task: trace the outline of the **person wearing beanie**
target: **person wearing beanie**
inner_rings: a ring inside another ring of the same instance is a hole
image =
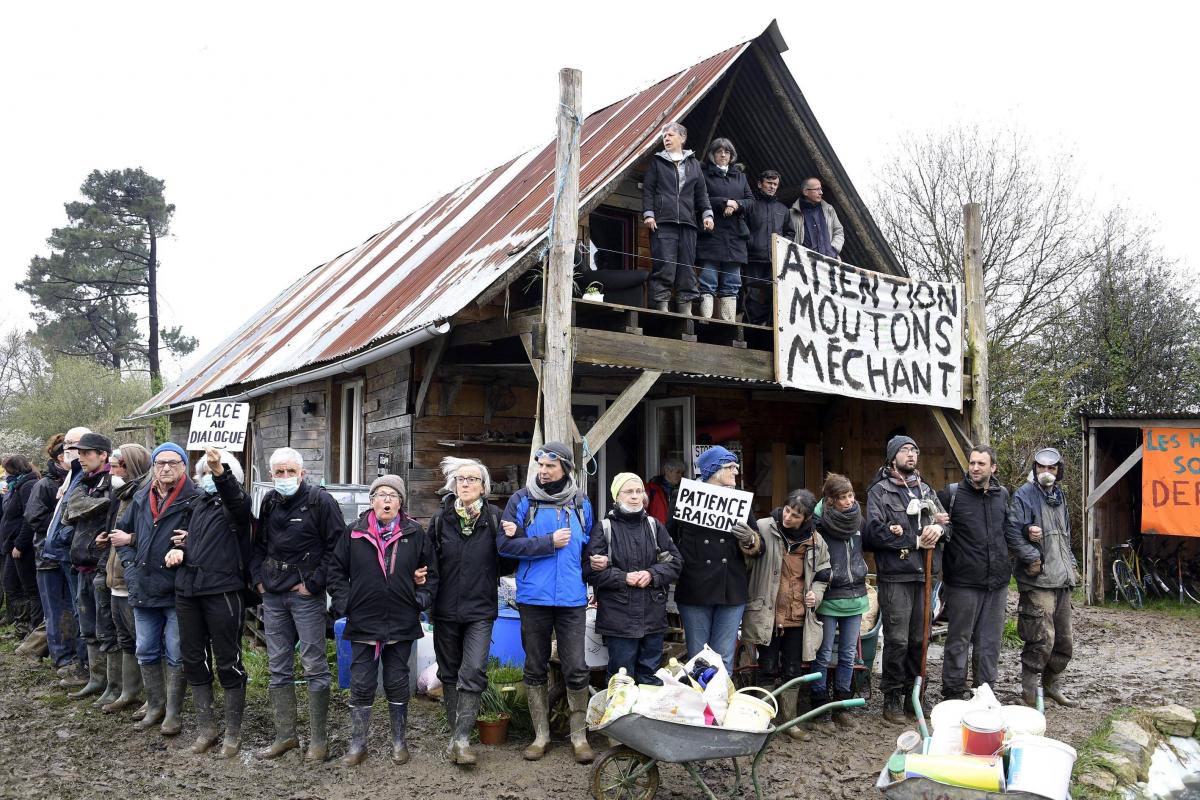
[[[197,495],[195,484],[188,478],[186,454],[177,445],[169,443],[159,446],[152,452],[149,483],[137,492],[109,535],[110,543],[118,549],[135,621],[135,651],[147,697],[147,712],[133,727],[143,731],[159,725],[162,735],[177,735],[182,729],[181,710],[186,689],[175,600],[175,574],[163,566],[177,529],[186,530]]]
[[[585,492],[577,486],[571,472],[574,465],[571,448],[560,442],[547,442],[535,452],[526,485],[511,497],[504,512],[501,533],[495,538],[500,555],[519,560],[516,597],[521,617],[522,643],[525,651],[524,678],[536,738],[522,755],[529,761],[543,758],[549,741],[549,707],[547,681],[553,634],[568,696],[571,738],[574,756],[579,763],[589,763],[594,756],[586,737],[586,711],[590,696],[588,690],[589,675],[584,652],[587,594],[583,578],[583,554],[593,527],[593,509]]]
[[[1022,701],[1034,707],[1039,679],[1045,696],[1064,706],[1076,706],[1076,702],[1064,694],[1061,687],[1061,676],[1070,660],[1073,650],[1071,591],[1079,583],[1078,566],[1071,548],[1070,517],[1061,484],[1064,476],[1063,458],[1056,448],[1048,447],[1036,451],[1027,482],[1015,491],[1009,505],[1005,533],[1009,549],[1016,559],[1015,575],[1019,590],[1018,633],[1022,641]]]
[[[880,611],[883,617],[884,651],[880,688],[885,701],[884,718],[889,722],[905,724],[905,710],[912,712],[910,699],[916,679],[922,672],[922,656],[926,610],[924,596],[925,583],[941,572],[942,539],[948,530],[949,518],[933,490],[922,479],[918,469],[919,449],[915,441],[906,435],[895,435],[888,440],[885,452],[887,460],[877,473],[867,493],[867,528],[864,532],[864,548],[875,553]],[[926,575],[924,551],[932,548],[932,575]]]
[[[262,598],[262,615],[270,675],[268,689],[274,714],[275,734],[272,744],[253,753],[259,759],[274,759],[299,746],[296,730],[295,648],[298,642],[309,702],[310,740],[304,759],[311,763],[322,763],[328,755],[326,730],[332,677],[326,654],[326,605],[327,563],[336,543],[346,534],[346,524],[338,503],[326,490],[307,481],[302,454],[288,446],[273,451],[268,462],[274,488],[265,495],[260,506],[258,532],[254,539],[250,565],[251,581]]]
[[[622,668],[640,684],[662,685],[655,674],[662,661],[664,637],[667,627],[666,601],[669,588],[678,578],[682,568],[682,558],[664,526],[648,514],[645,507],[646,494],[643,482],[636,474],[624,472],[614,477],[610,489],[614,505],[592,532],[586,551],[585,579],[594,588],[597,601],[596,631],[603,636],[609,654],[608,673],[609,679]]]
[[[371,483],[371,507],[351,525],[347,534],[338,538],[329,562],[329,584],[335,616],[347,618],[343,637],[351,641],[352,654],[350,692],[351,741],[341,764],[355,767],[366,758],[371,711],[382,664],[382,683],[387,698],[392,737],[392,760],[400,765],[409,761],[406,734],[410,681],[408,660],[415,641],[423,637],[420,613],[432,610],[439,583],[438,565],[433,542],[420,525],[403,511],[406,499],[404,482],[396,475],[385,475]]]
[[[721,655],[727,671],[732,675],[738,628],[749,596],[746,558],[758,554],[762,541],[749,518],[730,531],[677,520],[673,536],[683,559],[683,569],[676,588],[675,597],[684,630],[689,660],[707,645]],[[739,466],[735,455],[723,446],[713,446],[700,455],[697,465],[701,481],[717,486],[736,488]]]

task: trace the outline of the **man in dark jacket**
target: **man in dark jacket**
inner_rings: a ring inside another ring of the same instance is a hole
[[[884,647],[881,689],[885,702],[884,718],[899,725],[905,723],[904,708],[916,679],[922,670],[921,660],[925,618],[924,595],[925,581],[939,573],[941,566],[941,548],[939,541],[945,533],[944,510],[932,489],[922,480],[917,468],[919,448],[909,436],[897,435],[888,440],[885,462],[868,491],[867,519],[883,525],[868,525],[864,538],[864,548],[874,552],[879,586],[880,611],[883,616]],[[924,552],[932,548],[932,573],[926,576]]]
[[[32,556],[35,596],[39,606],[39,618],[45,622],[40,637],[37,627],[16,650],[18,654],[39,656],[41,646],[46,645],[53,669],[68,669],[74,650],[73,641],[70,646],[64,641],[58,620],[48,619],[53,600],[44,593],[44,588],[52,582],[52,572],[58,573],[57,562],[43,560],[42,553],[50,522],[56,506],[58,492],[69,474],[69,462],[64,454],[64,434],[58,432],[47,441],[46,450],[48,457],[46,470],[28,498],[24,514],[31,538],[19,540],[18,548],[23,556]],[[66,597],[66,614],[71,615],[70,597]]]
[[[1061,484],[1064,470],[1062,457],[1058,450],[1048,447],[1037,451],[1027,482],[1015,491],[1009,507],[1006,528],[1007,543],[1017,560],[1016,577],[1020,594],[1018,609],[1018,633],[1024,644],[1022,651],[1022,699],[1026,705],[1035,706],[1039,678],[1045,695],[1064,707],[1077,704],[1064,695],[1060,686],[1060,678],[1072,655],[1073,645],[1070,593],[1078,581],[1077,563],[1072,552],[1069,514]]]
[[[665,148],[650,158],[643,181],[643,221],[649,230],[653,267],[650,285],[650,300],[658,310],[667,311],[674,291],[676,311],[687,314],[698,293],[694,266],[695,262],[698,216],[705,231],[713,231],[714,221],[701,166],[692,151],[683,149],[687,134],[686,128],[676,121],[664,126],[661,136]]]
[[[802,182],[802,194],[791,207],[790,211],[795,240],[799,244],[829,258],[840,259],[840,253],[844,244],[844,229],[833,206],[823,200],[823,188],[819,178],[809,177]]]
[[[14,629],[18,639],[22,639],[42,621],[41,608],[36,586],[36,575],[31,547],[33,531],[24,515],[40,477],[27,459],[18,455],[11,455],[4,459],[5,479],[8,490],[5,497],[0,525],[0,553],[4,566],[4,582],[7,606],[12,613]]]
[[[70,669],[59,669],[60,686],[83,686],[87,681],[85,641],[80,634],[75,601],[76,575],[69,561],[73,529],[63,518],[65,505],[82,480],[83,472],[78,460],[78,442],[91,431],[85,427],[74,427],[65,434],[63,455],[64,465],[68,473],[57,496],[45,505],[46,516],[35,510],[35,516],[45,522],[37,551],[37,580],[46,622],[46,629],[51,656],[59,663],[56,651],[74,651],[68,658]]]
[[[759,174],[754,201],[746,211],[746,219],[750,233],[744,297],[745,322],[762,325],[768,324],[772,309],[771,292],[772,271],[771,264],[772,236],[777,234],[789,240],[793,239],[795,234],[788,206],[774,198],[782,178],[777,171],[768,169]]]
[[[977,446],[970,452],[967,472],[963,480],[940,491],[939,500],[950,516],[951,533],[945,545],[944,566],[945,599],[949,622],[942,669],[942,699],[965,699],[968,652],[972,653],[973,687],[985,683],[994,688],[998,677],[998,666],[1006,607],[1007,588],[1011,573],[1004,523],[1010,495],[994,476],[997,468],[995,452],[990,446]]]
[[[326,562],[337,541],[347,528],[336,500],[324,490],[306,481],[302,454],[291,448],[280,448],[272,453],[269,464],[275,489],[266,494],[260,507],[258,534],[255,538],[251,566],[252,581],[263,598],[262,612],[270,675],[269,691],[275,717],[275,742],[254,754],[259,759],[275,758],[300,745],[295,733],[296,703],[294,680],[294,652],[299,640],[301,660],[308,685],[310,716],[310,741],[305,760],[320,763],[327,757],[326,723],[332,678],[326,655]]]

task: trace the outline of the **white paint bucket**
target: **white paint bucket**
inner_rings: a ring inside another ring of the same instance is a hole
[[[763,731],[767,730],[778,711],[778,705],[774,697],[767,690],[752,686],[740,690],[732,696],[722,727],[748,731]],[[750,692],[759,692],[767,696],[767,702],[751,696]]]
[[[1009,768],[1007,787],[1010,792],[1027,792],[1054,800],[1067,800],[1073,765],[1077,756],[1075,749],[1062,742],[1044,737],[1023,735],[1013,739],[1010,745]]]
[[[1000,712],[1005,724],[1007,738],[1011,739],[1022,735],[1043,736],[1046,730],[1046,722],[1045,715],[1033,708],[1017,705],[1008,705],[1001,707]]]

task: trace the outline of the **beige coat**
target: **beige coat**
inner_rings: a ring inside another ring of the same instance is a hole
[[[769,516],[756,522],[762,543],[760,554],[750,562],[749,599],[742,620],[742,640],[758,645],[768,645],[772,639],[775,620],[775,606],[779,588],[780,574],[786,545],[774,517]],[[811,591],[817,596],[816,605],[805,614],[802,659],[807,662],[814,660],[822,638],[822,625],[814,610],[821,603],[827,583],[814,580],[815,575],[830,568],[829,552],[825,541],[814,529],[812,543],[806,555],[804,574],[805,592]]]

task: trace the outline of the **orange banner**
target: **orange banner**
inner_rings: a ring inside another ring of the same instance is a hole
[[[1141,531],[1145,533],[1200,537],[1200,429],[1169,428],[1143,428],[1142,498]]]

